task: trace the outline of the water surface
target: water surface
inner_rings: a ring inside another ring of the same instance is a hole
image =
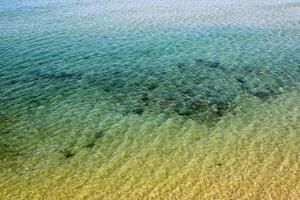
[[[284,0],[252,1],[146,1],[134,2],[130,0],[121,1],[63,0],[47,1],[11,1],[1,0],[0,5],[0,157],[0,197],[4,199],[211,199],[300,199],[299,153],[300,149],[299,113],[300,47],[300,2]]]

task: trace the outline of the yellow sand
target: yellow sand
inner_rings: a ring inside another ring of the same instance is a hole
[[[114,126],[105,137],[100,140],[92,150],[83,150],[73,158],[62,161],[59,165],[51,165],[51,160],[58,160],[55,154],[49,154],[42,167],[0,180],[1,199],[106,199],[249,199],[300,199],[300,119],[300,93],[294,92],[274,98],[269,101],[263,103],[257,99],[251,97],[234,111],[225,116],[214,128],[202,126],[193,121],[176,118],[162,122],[154,118],[146,118],[133,116]]]

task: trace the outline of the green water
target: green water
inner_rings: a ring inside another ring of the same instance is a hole
[[[289,100],[289,94],[297,95],[300,88],[300,25],[298,17],[300,5],[295,1],[268,1],[263,4],[255,1],[248,1],[243,4],[234,1],[217,2],[198,2],[164,1],[130,2],[107,1],[99,2],[90,0],[82,1],[0,1],[0,150],[2,187],[6,188],[8,184],[20,183],[27,178],[14,180],[16,176],[32,177],[48,168],[61,166],[73,159],[78,159],[72,169],[84,164],[86,156],[91,159],[96,155],[101,169],[121,149],[130,149],[130,145],[124,145],[121,138],[129,131],[138,144],[140,139],[157,132],[156,128],[174,119],[180,130],[181,125],[191,121],[201,127],[212,129],[226,117],[234,112],[249,99],[256,99],[262,106],[273,99],[284,97]],[[151,127],[141,131],[135,131],[134,123]],[[299,104],[294,102],[294,108],[298,109]],[[101,152],[101,158],[95,152]],[[137,132],[143,132],[140,137]]]

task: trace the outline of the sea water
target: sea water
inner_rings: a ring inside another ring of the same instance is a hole
[[[189,1],[151,0],[147,1],[43,0],[8,1],[2,0],[0,6],[0,189],[0,199],[268,199],[300,199],[299,153],[300,149],[299,110],[300,104],[300,2],[286,0],[250,1]]]

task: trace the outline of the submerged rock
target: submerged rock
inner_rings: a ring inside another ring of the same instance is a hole
[[[82,75],[66,73],[66,72],[46,74],[45,73],[39,74],[44,80],[63,81],[67,83],[74,83],[80,79],[80,84],[84,84],[86,88],[95,87],[104,93],[100,100],[108,101],[117,105],[116,110],[125,115],[131,114],[142,115],[146,112],[156,112],[165,113],[168,115],[179,115],[201,121],[210,120],[214,121],[227,113],[238,105],[242,95],[246,93],[257,97],[263,100],[267,99],[271,96],[280,93],[280,89],[290,80],[291,82],[299,74],[299,70],[294,72],[283,78],[283,74],[288,73],[278,68],[240,66],[242,67],[223,66],[220,62],[202,59],[197,59],[186,63],[181,62],[158,68],[145,66],[115,66],[95,72],[88,72]]]
[[[95,145],[95,141],[91,141],[93,142],[88,143],[83,147],[87,148],[93,148]]]
[[[60,151],[66,159],[71,158],[75,156],[75,153],[74,153],[69,150],[65,149]]]

